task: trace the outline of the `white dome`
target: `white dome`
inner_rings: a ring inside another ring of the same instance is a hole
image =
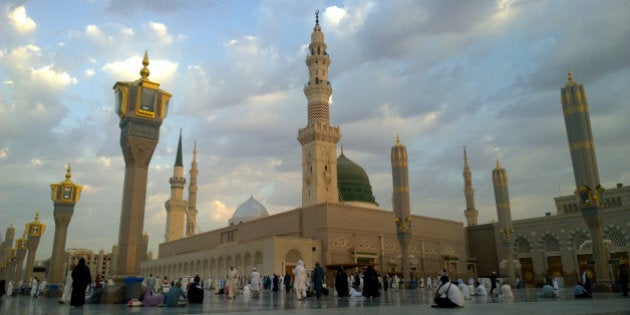
[[[229,221],[229,225],[233,225],[269,216],[267,209],[259,202],[251,196],[248,200],[243,203],[237,208],[232,217]]]

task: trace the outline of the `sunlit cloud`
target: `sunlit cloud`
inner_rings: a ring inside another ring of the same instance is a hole
[[[27,15],[25,6],[18,6],[14,10],[7,13],[7,17],[11,23],[15,30],[21,33],[26,33],[31,32],[35,30],[37,26],[36,22]]]
[[[142,68],[142,57],[138,56],[135,56],[122,61],[117,61],[108,63],[103,66],[102,69],[105,73],[109,75],[111,79],[121,81],[126,80],[131,81],[140,78],[139,72]],[[150,59],[150,63],[148,67],[150,71],[150,80],[162,83],[169,81],[176,73],[179,63],[166,60],[154,59]]]

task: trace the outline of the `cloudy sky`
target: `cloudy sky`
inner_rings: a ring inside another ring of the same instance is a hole
[[[509,174],[512,217],[519,220],[555,212],[553,197],[572,193],[575,187],[559,96],[570,69],[587,90],[601,180],[606,188],[622,182],[630,185],[630,126],[627,122],[630,115],[630,1],[615,1],[488,1],[362,1],[204,1],[146,0],[6,1],[0,7],[0,231],[13,224],[18,235],[39,210],[41,221],[49,225],[37,252],[38,260],[50,257],[55,226],[49,184],[63,180],[67,163],[72,165],[72,181],[85,187],[69,227],[67,247],[109,251],[118,238],[124,166],[119,140],[118,116],[114,113],[114,82],[137,80],[144,51],[149,50],[151,78],[174,95],[150,167],[145,225],[153,252],[164,239],[165,217],[164,202],[169,198],[178,134],[182,128],[185,171],[187,177],[195,140],[198,147],[199,176],[198,221],[200,232],[225,226],[235,209],[252,195],[273,214],[299,207],[301,202],[301,148],[296,139],[298,128],[306,126],[306,99],[301,89],[307,81],[306,54],[317,9],[332,61],[328,74],[332,85],[331,124],[341,127],[344,154],[367,170],[377,202],[389,212],[392,186],[389,153],[398,133],[408,149],[412,213],[465,222],[462,169],[463,146],[467,147],[480,223],[496,220],[491,174],[498,157]]]

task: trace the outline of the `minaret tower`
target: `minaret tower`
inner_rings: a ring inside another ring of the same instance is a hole
[[[186,181],[184,177],[182,146],[182,134],[180,129],[180,132],[176,160],[174,166],[173,175],[169,180],[171,187],[171,195],[169,200],[165,204],[167,214],[166,239],[167,242],[183,238],[184,234],[184,226],[186,218],[187,207],[188,207],[186,200],[183,199],[184,188]]]
[[[198,192],[197,182],[198,170],[196,158],[197,150],[195,141],[194,146],[193,155],[193,159],[191,163],[190,176],[190,181],[188,189],[189,190],[188,203],[188,218],[186,228],[186,236],[190,236],[195,235],[196,227],[196,218],[198,211],[196,207],[197,203],[197,190]]]
[[[143,237],[148,172],[151,159],[159,140],[159,133],[161,124],[166,116],[171,94],[159,88],[159,84],[148,79],[150,72],[148,68],[149,60],[146,50],[142,63],[143,67],[140,71],[141,76],[138,80],[129,82],[118,82],[114,85],[116,106],[116,112],[120,119],[119,126],[121,130],[120,143],[125,162],[125,171],[119,230],[118,249],[115,281],[130,276],[138,276],[140,272],[140,262]]]
[[[53,244],[53,248],[48,273],[48,281],[52,284],[61,284],[65,278],[64,268],[65,258],[65,250],[68,226],[73,214],[75,204],[77,203],[83,187],[75,184],[71,181],[71,166],[68,164],[64,181],[50,185],[51,189],[51,196],[54,206],[55,231]]]
[[[498,249],[499,253],[499,257],[503,257],[506,261],[506,272],[510,282],[513,286],[515,283],[514,254],[512,236],[513,232],[512,225],[508,186],[508,178],[506,170],[500,166],[498,158],[497,160],[496,166],[492,173],[493,182],[499,227],[498,233],[502,242],[502,247]]]
[[[399,137],[397,135],[396,143],[391,150],[392,177],[393,181],[393,207],[395,218],[397,238],[399,242],[401,251],[401,270],[404,279],[410,279],[411,275],[410,271],[408,255],[408,248],[411,238],[410,200],[409,195],[408,168],[408,159],[406,147],[400,143]]]
[[[339,203],[339,196],[337,179],[336,146],[341,136],[338,127],[329,126],[329,102],[332,92],[332,88],[328,79],[328,68],[330,64],[330,58],[326,50],[327,46],[324,41],[324,35],[319,24],[318,15],[320,11],[316,11],[316,22],[311,37],[308,56],[306,62],[309,72],[309,80],[304,89],[308,102],[308,122],[306,127],[298,130],[298,140],[302,146],[302,164],[303,172],[302,207],[306,207],[327,202]]]
[[[591,236],[597,283],[595,284],[602,289],[610,289],[612,284],[610,278],[610,268],[603,242],[602,229],[602,210],[601,205],[603,190],[600,184],[590,120],[587,96],[582,84],[575,81],[571,72],[569,70],[567,83],[561,90],[561,101],[567,134],[577,190],[576,194],[579,198],[579,204],[583,217],[589,228]]]
[[[464,192],[466,201],[466,206],[465,215],[467,222],[467,226],[476,226],[478,221],[478,211],[475,207],[474,196],[474,190],[472,187],[472,177],[468,162],[466,148],[464,145],[464,169],[463,174],[465,186]]]
[[[30,222],[25,225],[27,232],[28,237],[27,240],[27,250],[28,248],[25,276],[24,281],[30,281],[33,273],[33,268],[36,252],[40,239],[44,232],[46,225],[39,221],[39,214],[37,211],[34,221]]]

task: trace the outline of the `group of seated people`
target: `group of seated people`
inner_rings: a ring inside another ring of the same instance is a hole
[[[173,287],[163,294],[154,294],[149,286],[145,287],[144,294],[141,299],[130,301],[129,306],[165,306],[169,307],[186,305],[189,303],[194,304],[203,303],[204,294],[204,290],[199,276],[196,276],[188,285],[186,293],[181,289],[182,285],[181,281],[177,281]]]

